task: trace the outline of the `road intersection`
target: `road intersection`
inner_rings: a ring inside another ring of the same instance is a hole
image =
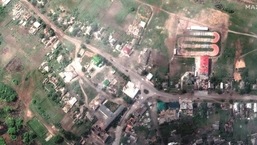
[[[53,29],[59,38],[62,38],[67,40],[74,44],[76,48],[75,53],[75,59],[77,59],[76,55],[79,51],[81,44],[84,44],[87,48],[93,52],[102,56],[121,72],[128,76],[132,81],[133,82],[134,81],[139,82],[143,98],[142,99],[138,99],[127,111],[122,117],[120,126],[116,128],[116,138],[114,142],[114,145],[119,144],[120,138],[121,138],[122,130],[125,126],[126,119],[128,119],[129,115],[136,111],[139,106],[150,98],[158,99],[162,100],[166,102],[173,101],[178,101],[181,96],[182,98],[182,95],[177,94],[177,95],[172,94],[163,92],[158,90],[149,82],[144,79],[141,78],[144,78],[133,70],[120,64],[117,58],[115,58],[111,55],[89,44],[85,44],[83,41],[78,38],[75,38],[67,35],[51,21],[45,15],[41,14],[39,10],[26,0],[21,0],[21,2],[25,4],[28,8],[35,12],[35,14],[41,18],[45,23]],[[189,98],[193,100],[204,100],[225,99],[231,99],[248,101],[251,100],[257,100],[257,96],[251,95],[244,95],[244,96],[236,94],[221,94],[223,95],[215,94],[210,94],[201,96],[197,96],[193,94],[189,93],[187,94],[183,94],[183,98],[184,97]],[[143,94],[143,93],[144,88],[150,92],[147,94]],[[79,75],[80,77],[84,77],[84,75]]]

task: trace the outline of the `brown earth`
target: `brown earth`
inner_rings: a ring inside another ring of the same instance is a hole
[[[19,100],[21,100],[23,102],[24,106],[24,120],[25,122],[29,120],[33,117],[33,113],[31,111],[29,107],[30,103],[31,103],[33,90],[35,89],[35,87],[34,83],[32,79],[29,79],[28,82],[25,82],[24,78],[23,78],[19,88],[16,89],[18,90],[16,90],[18,94],[19,98]]]
[[[167,66],[168,64],[169,63],[165,60],[167,59],[164,59],[164,57],[160,52],[156,51],[153,50],[152,53],[152,60],[153,60],[152,64],[158,66]]]
[[[178,59],[174,59],[170,64],[169,73],[170,76],[175,76],[177,73],[177,71],[178,73],[181,68],[181,66],[177,60]]]
[[[199,22],[200,23],[201,23],[212,26],[220,26],[224,24],[228,27],[229,17],[229,15],[220,11],[212,9],[207,9],[203,10],[193,19]]]
[[[244,60],[241,58],[240,60],[240,57],[242,53],[242,46],[240,40],[238,39],[235,43],[235,47],[236,49],[234,63],[235,68],[239,67],[240,61],[244,61],[243,62],[245,66]],[[236,81],[240,81],[241,79],[241,75],[236,69],[234,73],[234,78]]]
[[[21,60],[18,58],[17,57],[13,58],[6,66],[5,69],[9,72],[18,72],[22,71],[23,67]]]

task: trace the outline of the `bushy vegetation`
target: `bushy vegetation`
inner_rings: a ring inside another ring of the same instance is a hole
[[[10,136],[10,137],[12,140],[16,140],[18,134],[19,134],[21,127],[22,129],[23,124],[23,120],[20,118],[14,119],[16,118],[8,117],[5,122],[6,123],[8,127],[8,131],[7,131]]]
[[[54,143],[59,144],[61,144],[64,140],[64,138],[62,136],[58,135],[57,134],[54,138]]]
[[[3,83],[0,82],[0,92],[1,96],[0,94],[0,99],[5,100],[7,102],[11,102],[16,100],[17,99],[17,95],[16,91],[12,89],[12,88],[8,86]]]
[[[29,132],[25,132],[22,137],[22,141],[26,144],[32,144],[32,143],[37,136],[34,132],[30,131]]]
[[[5,7],[1,6],[0,7],[0,22],[3,21],[6,15],[6,11]]]
[[[1,136],[0,139],[0,145],[6,145],[5,141]]]

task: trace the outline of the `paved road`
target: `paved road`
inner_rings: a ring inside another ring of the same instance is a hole
[[[115,67],[120,71],[126,75],[130,77],[131,80],[137,80],[144,88],[145,89],[149,90],[149,95],[145,95],[145,96],[142,100],[138,100],[126,113],[122,119],[121,127],[118,127],[116,131],[116,138],[117,138],[114,143],[115,144],[119,144],[120,139],[122,131],[121,129],[125,126],[125,121],[129,115],[135,111],[139,105],[146,101],[150,97],[167,101],[171,101],[178,100],[181,95],[175,95],[159,91],[154,88],[154,86],[147,81],[143,79],[140,75],[126,67],[120,64],[118,59],[114,58],[109,54],[105,52],[100,50],[93,46],[88,44],[85,44],[87,48],[93,52],[98,54],[100,55],[110,62]],[[60,29],[44,15],[40,13],[41,12],[27,1],[25,0],[21,0],[24,4],[28,6],[28,8],[35,12],[43,21],[53,29],[60,38],[62,38],[66,39],[72,43],[76,46],[76,51],[75,56],[80,49],[80,45],[83,43],[80,39],[72,37],[69,36],[64,34],[64,32]],[[227,94],[221,95],[214,94],[210,94],[206,96],[195,96],[191,94],[186,94],[182,96],[185,97],[193,99],[191,100],[205,99],[203,100],[223,99],[227,99],[252,100],[257,100],[257,96],[247,95],[243,96],[237,95],[233,95],[231,96]],[[191,21],[193,20],[184,17],[180,17],[181,19],[185,19]],[[139,2],[147,5],[151,7],[153,7],[152,6],[137,0]],[[173,14],[169,12],[162,9],[161,10],[170,14]],[[196,23],[200,23],[195,21],[194,21]],[[242,34],[243,33],[237,32],[238,33]]]
[[[126,75],[129,76],[131,80],[137,80],[146,89],[148,89],[151,95],[146,95],[149,97],[156,97],[161,96],[161,98],[165,98],[169,99],[178,100],[180,95],[175,95],[159,91],[156,89],[154,87],[151,83],[145,80],[138,74],[134,71],[120,64],[118,59],[113,57],[109,54],[91,45],[87,44],[85,44],[87,48],[93,52],[98,54],[105,58],[107,60],[115,67],[120,71]],[[51,28],[59,35],[57,36],[62,36],[62,38],[66,39],[72,43],[76,46],[76,55],[80,48],[80,46],[83,42],[80,39],[69,36],[64,34],[64,32],[60,29],[44,15],[40,13],[40,11],[27,1],[25,0],[20,0],[37,14],[47,25],[51,26]],[[227,98],[227,96],[232,98],[233,99],[243,99],[241,100],[253,99],[253,100],[257,98],[257,96],[252,96],[248,95],[244,96],[236,95],[231,96],[225,95],[221,95],[213,94],[206,96],[195,96],[191,94],[185,94],[187,95],[182,95],[193,99],[212,99],[210,98],[218,99],[222,99]]]

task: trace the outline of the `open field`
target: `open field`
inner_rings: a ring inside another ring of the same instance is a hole
[[[79,0],[75,1],[71,0],[53,0],[55,1],[50,1],[47,5],[50,9],[54,9],[54,10],[62,6],[67,10],[71,12],[74,16],[77,16],[79,20],[84,21],[98,21],[97,17],[98,18],[102,18],[105,13],[106,9],[110,6],[111,2],[107,0],[93,0],[95,1],[87,0]]]
[[[160,53],[166,56],[164,57],[168,57],[168,51],[164,43],[164,42],[168,35],[168,33],[166,29],[164,27],[166,20],[169,16],[169,15],[163,12],[161,12],[159,13],[154,15],[147,29],[144,34],[144,38],[141,45],[147,47],[151,48],[156,49],[160,52],[162,52]]]
[[[97,91],[88,84],[85,84],[85,82],[83,88],[88,97],[88,102],[90,102],[96,97],[97,93]]]
[[[257,15],[256,11],[252,9],[247,9],[245,4],[242,2],[236,2],[228,0],[227,1],[223,0],[225,1],[220,1],[220,3],[224,9],[224,10],[221,11],[230,10],[234,11],[234,13],[228,13],[230,16],[230,20],[231,24],[229,28],[236,31],[246,32],[251,33],[251,32],[255,32],[257,28],[256,29],[257,23],[257,19],[255,19]],[[204,3],[203,4],[197,3],[190,0],[182,0],[184,1],[178,0],[163,0],[162,3],[161,8],[170,12],[179,14],[192,18],[198,14],[201,10],[208,8],[215,8],[215,1],[208,1],[210,0],[204,1]],[[156,5],[155,1],[151,0],[141,0],[143,1],[153,5]],[[160,3],[162,2],[157,1]]]
[[[26,28],[21,28],[18,26],[12,21],[10,22],[9,22],[4,26],[0,28],[1,33],[3,37],[4,42],[0,47],[1,65],[6,65],[10,60],[12,58],[15,56],[22,58],[24,62],[26,62],[28,68],[34,67],[38,65],[42,59],[43,58],[42,53],[44,47],[41,43],[38,37],[28,34],[28,29]],[[23,35],[26,34],[28,35]]]
[[[194,58],[189,58],[177,57],[171,62],[169,70],[170,74],[171,77],[173,81],[178,81],[183,74],[184,73],[187,71],[192,71],[195,64]]]
[[[225,45],[224,50],[221,50],[220,56],[218,58],[216,63],[214,63],[214,69],[212,69],[215,75],[223,80],[226,78],[231,78],[233,75],[233,71],[234,65],[231,64],[234,64],[235,55],[236,51],[235,46],[235,41],[241,37],[242,36],[240,36],[233,34],[229,34],[228,37],[226,44],[226,47]]]
[[[116,13],[115,19],[118,24],[121,23],[125,22],[124,21],[130,13],[135,12],[137,8],[137,5],[135,1],[131,0],[121,0],[122,6],[122,7],[117,14]]]
[[[257,43],[256,39],[245,36],[238,36],[241,42],[242,48],[243,46],[242,51],[241,58],[243,58],[244,59],[246,64],[246,68],[248,71],[249,79],[254,80],[256,80],[257,78],[257,69],[256,65],[257,59]]]
[[[47,97],[47,93],[42,86],[42,83],[43,75],[38,72],[39,73],[36,73],[31,76],[33,79],[35,84],[35,88],[32,94],[32,100],[35,100],[35,102],[30,104],[30,109],[35,113],[37,113],[34,115],[39,115],[45,119],[48,123],[55,124],[60,122],[64,115],[64,113],[58,105],[48,98]]]
[[[47,129],[40,123],[38,119],[34,117],[34,118],[27,123],[29,126],[37,135],[38,136],[41,138],[44,138],[47,132]]]
[[[48,123],[52,123],[54,124],[59,123],[62,119],[64,115],[64,113],[59,106],[58,106],[52,102],[47,98],[46,98],[41,101],[43,102],[39,102],[35,104],[31,104],[30,108],[31,108],[33,112],[36,112],[44,118]]]
[[[216,64],[214,64],[214,72],[216,75],[217,76],[222,79],[226,78],[230,78],[234,75],[233,74],[234,65],[232,65],[230,64],[234,64],[236,51],[236,44],[235,44],[237,40],[240,41],[242,49],[242,53],[239,55],[245,60],[246,66],[247,71],[248,69],[249,77],[252,81],[253,80],[257,79],[257,71],[256,64],[257,58],[256,60],[257,52],[256,47],[257,43],[255,40],[255,38],[251,38],[251,37],[234,34],[229,34],[228,37],[226,44],[226,46],[223,51],[222,49],[221,55],[218,58]]]
[[[144,2],[145,2],[154,6],[156,6],[160,7],[161,6],[163,2],[158,0],[140,0]]]

